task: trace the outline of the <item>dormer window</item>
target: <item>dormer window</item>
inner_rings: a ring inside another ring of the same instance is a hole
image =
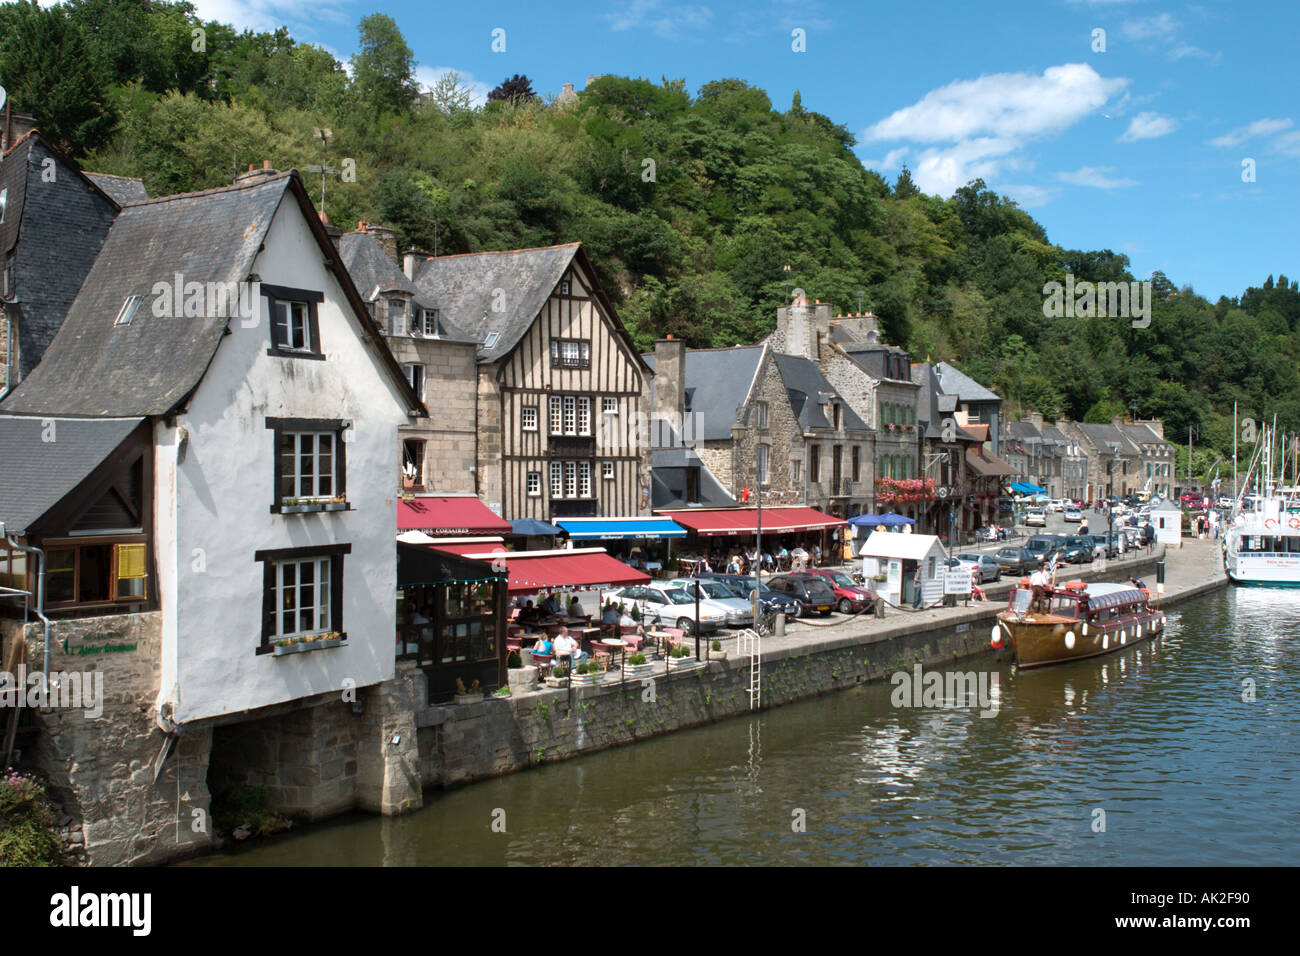
[[[437,310],[429,309],[422,309],[422,321],[423,333],[426,337],[437,338],[439,334],[437,318],[438,315]]]

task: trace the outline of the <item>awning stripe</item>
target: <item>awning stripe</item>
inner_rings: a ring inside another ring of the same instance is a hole
[[[730,536],[751,535],[756,532],[757,508],[734,508],[730,509],[681,511],[667,510],[660,513],[702,536]],[[844,526],[845,521],[806,507],[764,507],[762,511],[762,532],[767,533],[781,533]]]
[[[559,519],[555,522],[574,539],[627,538],[677,538],[687,536],[687,531],[668,517],[628,517],[624,518],[590,519]]]
[[[420,496],[411,501],[398,500],[397,509],[397,531],[417,530],[433,535],[460,534],[508,534],[512,532],[511,525],[491,512],[478,498],[469,496]]]

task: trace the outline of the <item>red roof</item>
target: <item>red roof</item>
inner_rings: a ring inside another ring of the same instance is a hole
[[[734,508],[715,510],[663,510],[656,512],[668,516],[678,523],[702,535],[753,535],[756,531],[757,508]],[[779,533],[844,526],[845,521],[806,507],[764,507],[762,511],[762,529],[764,533]]]
[[[397,531],[418,530],[430,535],[449,534],[489,534],[510,533],[512,529],[509,523],[492,513],[478,498],[471,496],[420,496],[411,501],[399,500],[397,510]]]
[[[650,576],[614,559],[602,549],[579,549],[533,552],[506,552],[498,544],[479,544],[476,551],[463,544],[435,546],[440,550],[487,559],[499,554],[505,556],[510,594],[532,594],[542,590],[587,588],[592,589],[647,583]]]

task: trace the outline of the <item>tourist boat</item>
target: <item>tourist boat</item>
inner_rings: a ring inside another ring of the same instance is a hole
[[[1074,581],[1046,588],[1047,611],[1031,611],[1032,592],[1027,579],[1022,579],[1020,586],[1012,590],[1007,609],[999,614],[992,635],[992,646],[997,649],[1009,642],[1015,650],[1017,668],[1032,668],[1103,655],[1151,638],[1162,631],[1165,625],[1165,616],[1147,590],[1126,584]]]
[[[1273,441],[1271,429],[1264,427],[1259,451],[1247,475],[1247,487],[1251,474],[1257,470],[1262,479],[1263,495],[1249,497],[1250,507],[1239,506],[1227,525],[1223,541],[1224,567],[1230,579],[1239,584],[1281,587],[1300,586],[1300,511],[1294,489],[1274,485],[1272,474]]]

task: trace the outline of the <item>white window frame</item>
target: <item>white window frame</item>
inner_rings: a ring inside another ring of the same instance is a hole
[[[314,344],[311,340],[310,302],[287,300],[276,300],[275,304],[277,311],[282,307],[284,311],[282,315],[277,314],[274,318],[276,325],[287,333],[283,342],[276,340],[275,347],[280,351],[315,353]],[[300,324],[302,345],[294,345],[295,329]]]
[[[566,461],[562,463],[564,467],[564,498],[577,498],[577,461]]]
[[[578,480],[577,497],[586,499],[593,497],[592,478],[592,470],[590,461],[585,460],[577,462]]]
[[[768,444],[759,443],[756,447],[756,470],[758,482],[760,486],[768,484],[769,480],[769,471],[768,467],[770,457]]]
[[[421,309],[423,334],[425,337],[438,338],[437,317],[437,310],[433,309]]]
[[[761,429],[768,427],[768,403],[764,401],[755,402],[755,427]]]
[[[617,415],[619,411],[618,406],[618,400],[616,396],[602,396],[602,412],[606,415]]]
[[[549,405],[548,428],[550,435],[557,436],[563,434],[562,417],[562,400],[560,396],[553,395],[549,397]]]
[[[425,371],[425,365],[418,363],[403,363],[402,368],[403,372],[412,388],[415,392],[420,400],[423,401],[425,397],[425,384],[426,380]],[[417,386],[415,380],[416,376],[415,371],[418,370],[419,385]]]
[[[550,461],[550,497],[554,499],[559,499],[564,497],[563,490],[563,472],[562,463],[558,461]]]
[[[540,497],[541,493],[541,473],[537,471],[532,471],[527,473],[526,478],[526,483],[527,495],[530,497]]]
[[[576,434],[582,436],[591,436],[591,398],[586,396],[578,396],[576,406],[577,410],[576,421]]]
[[[292,479],[294,493],[280,498],[328,498],[338,494],[339,481],[338,474],[340,432],[332,430],[288,430],[279,432],[281,444],[286,437],[293,440],[292,469],[287,471],[281,461],[281,478],[288,477]],[[330,443],[328,472],[323,469],[321,463],[322,456],[321,443],[327,437]],[[312,439],[310,452],[305,456],[302,449],[303,437]],[[311,463],[310,476],[301,469],[304,457],[309,457]],[[329,478],[329,490],[321,490],[321,480],[324,476]],[[305,482],[310,477],[311,490],[305,490]],[[283,447],[276,449],[276,454],[283,457]]]
[[[606,460],[601,462],[602,472],[602,480],[613,480],[615,477],[615,472],[614,461]]]
[[[308,558],[283,560],[274,563],[275,612],[275,623],[276,629],[273,640],[331,631],[331,604],[332,556],[317,556]],[[303,597],[302,569],[305,565],[312,568],[313,582],[308,586],[312,592],[309,597],[312,616],[312,627],[302,627]],[[294,628],[287,630],[283,627],[285,613],[292,613]],[[291,565],[294,569],[292,585],[285,586],[285,572]],[[292,608],[285,602],[292,598]]]
[[[539,410],[537,406],[523,406],[521,410],[521,430],[527,432],[537,432],[538,428]]]

